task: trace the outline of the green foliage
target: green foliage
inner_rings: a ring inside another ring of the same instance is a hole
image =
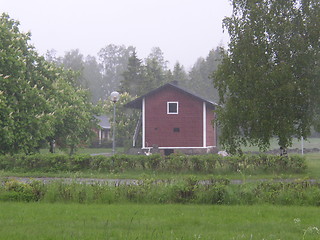
[[[189,73],[189,80],[184,83],[188,89],[192,90],[196,93],[208,99],[218,102],[219,98],[217,90],[214,86],[211,79],[212,73],[217,70],[218,66],[221,62],[221,57],[220,48],[215,49],[211,50],[206,58],[199,58],[196,62],[191,69]]]
[[[139,171],[146,170],[161,172],[180,173],[204,173],[208,174],[226,172],[234,173],[239,172],[247,174],[264,173],[303,173],[306,169],[306,158],[296,155],[285,157],[269,155],[249,155],[222,157],[218,155],[197,155],[191,156],[179,154],[175,154],[165,157],[158,154],[154,154],[149,156],[141,155],[115,155],[110,157],[99,155],[92,156],[87,154],[78,154],[70,156],[59,154],[40,154],[28,155],[20,154],[18,155],[6,155],[0,157],[0,169],[6,170],[33,171],[53,172],[66,171],[75,172],[79,171],[92,170],[102,172],[123,172],[135,170]]]
[[[145,59],[145,63],[143,64],[142,60],[137,57],[137,54],[134,50],[128,60],[128,64],[126,69],[123,74],[123,79],[120,83],[120,88],[121,92],[125,93],[126,92],[133,96],[140,96],[158,87],[171,80],[168,76],[167,71],[167,62],[164,60],[163,53],[160,48],[156,47],[157,48],[153,48],[151,54]]]
[[[39,56],[32,46],[28,42],[30,39],[30,34],[21,33],[19,29],[19,22],[10,19],[8,15],[2,14],[0,18],[0,121],[0,153],[5,154],[11,154],[23,152],[27,154],[36,152],[48,141],[56,140],[61,147],[69,147],[74,150],[79,144],[88,140],[91,134],[91,130],[95,123],[93,119],[93,115],[97,110],[89,103],[87,91],[77,88],[75,82],[76,74],[70,71],[64,70],[46,61],[43,57]]]
[[[119,89],[119,84],[123,81],[124,77],[123,75],[126,70],[128,65],[128,61],[131,54],[135,52],[135,48],[131,46],[127,47],[123,45],[118,45],[110,44],[100,50],[98,54],[102,67],[102,80],[103,84],[94,87],[103,89],[103,94],[100,98],[105,100],[105,96],[109,96],[112,91]]]
[[[229,51],[223,51],[223,60],[216,73],[214,79],[215,84],[219,91],[221,107],[217,110],[218,122],[221,128],[220,143],[231,152],[235,152],[240,149],[240,145],[256,145],[263,149],[268,148],[270,139],[275,136],[278,138],[278,144],[285,148],[291,145],[293,136],[306,138],[310,133],[310,128],[319,113],[319,39],[319,17],[320,5],[318,0],[305,1],[297,0],[292,1],[264,0],[255,1],[247,0],[233,0],[233,16],[224,19],[224,25],[228,30],[230,37]]]
[[[120,83],[120,88],[121,92],[125,93],[126,92],[133,96],[137,96],[142,95],[143,91],[142,89],[145,78],[145,77],[142,64],[142,60],[140,60],[137,56],[136,51],[134,51],[131,55],[128,60],[128,64],[127,68],[123,73],[123,79]]]
[[[162,204],[175,203],[229,205],[243,205],[264,204],[285,205],[308,206],[320,206],[320,184],[305,180],[287,181],[261,181],[238,184],[232,184],[228,179],[218,178],[212,178],[208,180],[201,181],[195,177],[188,177],[181,180],[175,180],[165,181],[150,179],[142,179],[138,181],[110,184],[106,182],[93,182],[89,184],[81,183],[76,180],[70,181],[54,181],[43,183],[39,181],[21,182],[14,180],[5,179],[0,186],[0,201],[17,201],[28,202],[33,201],[48,202],[52,203],[57,202],[80,203],[102,203],[106,204],[123,203],[129,202],[134,203]]]
[[[14,180],[5,180],[1,190],[0,191],[0,200],[5,201],[21,201],[25,202],[36,201],[42,200],[46,190],[45,191],[44,185],[43,183],[36,181],[34,181],[30,183],[25,183]]]
[[[117,146],[124,146],[125,150],[128,150],[132,145],[132,137],[134,133],[135,128],[140,115],[137,110],[129,109],[125,107],[125,104],[133,100],[135,98],[126,92],[121,94],[120,93],[120,97],[116,104],[116,136],[115,138]],[[110,101],[106,101],[104,106],[105,112],[109,113],[111,117],[109,119],[111,126],[113,132],[113,120],[114,102]]]

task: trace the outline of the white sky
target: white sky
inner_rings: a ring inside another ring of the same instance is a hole
[[[85,55],[96,55],[100,49],[109,44],[132,46],[136,47],[139,58],[145,58],[151,51],[151,47],[160,47],[164,54],[165,59],[169,61],[171,67],[178,61],[188,69],[194,64],[199,57],[206,57],[211,49],[221,45],[227,46],[228,37],[227,32],[223,33],[222,20],[225,16],[230,16],[232,11],[229,0],[0,0],[0,13],[5,12],[9,14],[12,19],[19,20],[21,24],[20,29],[24,32],[30,31],[32,33],[31,42],[36,48],[40,54],[44,54],[47,50],[55,49],[59,56],[72,49],[78,49]]]

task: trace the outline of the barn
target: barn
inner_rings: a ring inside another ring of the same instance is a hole
[[[133,146],[137,140],[139,128],[141,127],[142,137],[142,149],[147,150],[153,148],[158,149],[166,155],[176,152],[181,152],[191,154],[212,152],[216,147],[217,139],[216,134],[216,130],[213,126],[212,121],[214,118],[214,109],[217,104],[192,93],[174,83],[168,83],[147,93],[128,103],[127,107],[141,110],[141,118],[138,122],[136,130],[133,139]]]

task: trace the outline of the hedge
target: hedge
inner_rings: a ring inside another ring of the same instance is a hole
[[[60,172],[62,171],[75,172],[85,170],[90,170],[102,172],[122,172],[134,170],[147,170],[163,172],[178,173],[208,173],[235,172],[240,171],[244,173],[268,172],[291,173],[301,173],[305,171],[307,167],[305,157],[297,155],[288,156],[284,157],[280,156],[262,154],[260,155],[248,155],[223,157],[217,154],[197,155],[172,154],[169,156],[163,156],[159,154],[154,154],[149,156],[141,155],[119,155],[109,156],[97,155],[93,156],[86,154],[70,155],[56,154],[47,154],[21,155],[4,155],[0,156],[0,170],[15,171],[26,171]]]

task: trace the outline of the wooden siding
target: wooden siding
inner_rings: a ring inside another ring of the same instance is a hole
[[[161,147],[203,147],[203,102],[173,88],[167,87],[156,93],[145,98],[145,147],[151,147],[154,145]],[[167,102],[178,102],[179,114],[167,114]],[[207,145],[211,145],[213,130],[208,132],[208,129],[213,129],[207,127]],[[207,116],[208,120],[211,115],[209,109]]]

